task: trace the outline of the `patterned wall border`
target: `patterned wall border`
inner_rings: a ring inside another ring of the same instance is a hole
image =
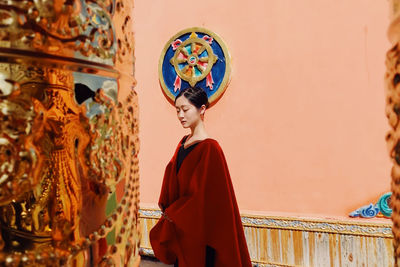
[[[295,218],[291,217],[269,216],[252,215],[242,214],[242,222],[244,226],[251,227],[271,228],[276,229],[295,230],[304,231],[319,232],[365,236],[393,238],[391,226],[392,227],[391,223],[385,223],[373,222],[369,223],[363,222],[355,222],[315,219]],[[160,218],[162,212],[158,209],[139,209],[139,215],[141,218],[156,219]]]

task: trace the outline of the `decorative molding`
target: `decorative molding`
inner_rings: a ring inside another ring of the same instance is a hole
[[[139,254],[142,255],[146,256],[155,257],[154,252],[151,248],[144,248],[142,246],[139,250]]]
[[[376,217],[383,217],[390,218],[391,214],[392,214],[392,210],[390,206],[390,200],[392,195],[391,191],[387,193],[383,194],[379,199],[375,205],[371,203],[368,205],[363,206],[356,210],[350,213],[349,216],[354,218],[355,217],[371,218]]]
[[[161,217],[161,210],[157,209],[140,209],[139,212],[141,218],[152,218],[157,219]]]
[[[385,237],[392,237],[391,223],[370,223],[360,222],[338,221],[331,220],[311,219],[270,216],[248,215],[242,215],[241,217],[243,225],[249,227],[281,229],[330,233],[345,234],[366,236]],[[156,219],[160,218],[161,214],[161,211],[157,209],[140,209],[139,212],[141,218]]]

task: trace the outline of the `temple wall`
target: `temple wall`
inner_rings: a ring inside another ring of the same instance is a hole
[[[345,216],[355,208],[376,200],[380,195],[390,189],[390,162],[386,151],[385,135],[389,127],[385,117],[384,81],[385,65],[385,54],[390,46],[386,36],[389,19],[388,3],[384,1],[295,1],[251,1],[243,7],[243,1],[205,1],[192,12],[187,11],[190,5],[182,5],[180,1],[154,1],[137,2],[134,10],[136,42],[136,76],[139,88],[141,152],[140,164],[142,205],[157,203],[164,169],[181,137],[187,133],[178,122],[174,108],[165,100],[158,83],[158,61],[162,49],[171,36],[181,29],[193,26],[202,26],[215,31],[224,39],[231,53],[233,70],[231,82],[226,92],[219,102],[206,113],[206,126],[211,136],[219,141],[227,158],[239,205],[242,210],[269,211],[335,216]]]
[[[390,228],[391,220],[380,218],[366,220],[347,218],[348,213],[366,204],[375,203],[383,193],[390,191],[390,164],[385,139],[389,127],[385,115],[385,53],[391,46],[386,35],[391,16],[389,1],[357,0],[350,1],[272,0],[233,1],[223,0],[217,1],[205,0],[200,3],[193,1],[136,1],[134,12],[136,71],[140,110],[140,147],[141,207],[143,227],[142,251],[149,247],[147,234],[156,219],[143,217],[144,211],[156,209],[164,170],[182,136],[188,133],[178,122],[174,109],[163,96],[158,80],[158,62],[162,49],[171,36],[185,28],[199,26],[215,31],[225,40],[232,58],[231,83],[218,103],[206,112],[206,127],[211,136],[219,142],[226,156],[241,213],[262,218],[289,218],[303,220],[307,218],[323,221],[335,221],[338,225],[371,223],[373,229]],[[316,242],[314,247],[302,246],[303,252],[314,260],[313,265],[301,255],[288,261],[258,244],[266,244],[272,232],[280,238],[285,235],[292,236],[291,242],[305,242],[310,239],[328,241],[333,250],[342,244],[338,253],[348,251],[347,259],[354,257],[353,266],[362,261],[360,257],[373,257],[368,266],[380,261],[367,250],[377,245],[391,266],[391,235],[366,237],[355,234],[328,233],[298,228],[289,231],[282,228],[276,233],[269,225],[259,228],[256,223],[245,227],[253,262],[289,264],[299,266],[315,266],[318,259],[327,260],[322,252],[309,252],[320,247]],[[353,251],[360,246],[366,249]],[[303,239],[295,239],[301,234]]]

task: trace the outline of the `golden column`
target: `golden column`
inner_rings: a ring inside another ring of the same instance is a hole
[[[139,239],[137,214],[139,193],[138,154],[139,149],[137,96],[134,90],[134,41],[132,27],[133,0],[0,0],[0,266],[139,266],[138,245]]]
[[[391,23],[389,27],[388,34],[389,39],[393,46],[387,53],[386,63],[387,71],[385,76],[386,90],[386,114],[391,128],[386,137],[390,156],[393,162],[392,173],[391,171],[392,179],[391,185],[392,191],[391,202],[391,206],[393,210],[392,217],[393,224],[392,229],[394,237],[393,243],[394,247],[395,262],[395,266],[399,266],[400,260],[400,127],[399,123],[400,115],[400,0],[390,0],[390,15]]]

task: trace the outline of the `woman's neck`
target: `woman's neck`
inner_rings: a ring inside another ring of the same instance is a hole
[[[200,121],[195,127],[191,128],[191,133],[188,138],[189,139],[193,139],[195,140],[200,139],[204,139],[208,137],[208,135],[205,129],[205,127],[203,121]]]

